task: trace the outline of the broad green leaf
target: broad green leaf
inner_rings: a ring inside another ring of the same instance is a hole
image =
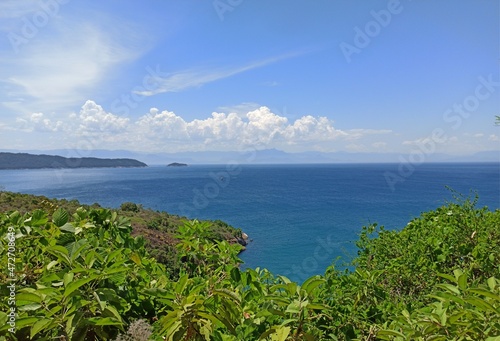
[[[241,281],[241,272],[238,267],[233,267],[230,272],[231,279],[235,282],[238,283]]]
[[[114,268],[110,268],[105,270],[104,272],[106,275],[110,275],[122,272],[128,271],[130,269],[127,267],[118,267]]]
[[[45,211],[41,210],[35,210],[32,214],[31,218],[29,220],[30,224],[27,224],[33,227],[35,227],[44,226],[48,221],[47,213]]]
[[[302,284],[301,288],[306,291],[307,294],[310,295],[314,289],[318,288],[317,287],[325,282],[325,280],[319,276],[314,276],[309,278]]]
[[[117,320],[118,321],[122,321],[122,317],[121,316],[114,306],[108,304],[103,312],[103,316],[111,317]]]
[[[67,211],[61,208],[59,208],[53,213],[52,218],[52,220],[54,224],[58,227],[61,227],[67,223],[69,219],[69,215]]]
[[[48,269],[46,270],[49,270],[56,265],[60,263],[59,262],[55,260],[53,261],[52,261],[48,264],[46,268]]]
[[[274,334],[275,335],[271,334],[271,336],[273,341],[285,341],[288,337],[290,333],[291,328],[287,326],[281,326],[277,328]]]
[[[300,303],[299,301],[295,300],[295,301],[291,303],[287,306],[286,311],[288,313],[292,313],[292,314],[296,313],[297,314],[299,313],[301,308]]]
[[[470,292],[474,293],[487,297],[491,298],[495,300],[500,301],[500,296],[493,293],[487,290],[478,288],[472,288],[474,289],[469,289]]]
[[[67,265],[69,266],[71,263],[69,256],[68,250],[64,247],[60,245],[53,245],[55,246],[47,247],[46,251],[55,256],[61,261]]]
[[[231,299],[239,303],[240,301],[241,303],[241,297],[235,292],[224,288],[222,289],[214,289],[214,293],[218,295],[226,297]]]
[[[24,318],[20,318],[16,320],[16,328],[19,329],[20,329],[26,326],[32,325],[38,321],[40,319],[36,317],[26,317]]]
[[[405,335],[400,332],[393,330],[379,330],[376,335],[378,337],[376,338],[381,338],[383,336],[391,336],[400,337],[406,340],[407,338]],[[389,340],[389,338],[384,338],[385,340]]]
[[[446,326],[447,322],[447,315],[446,308],[442,313],[440,317],[440,320],[441,326]]]
[[[278,276],[277,277],[285,284],[291,283],[290,278],[289,280],[286,276],[280,275]]]
[[[142,263],[140,256],[135,252],[134,252],[130,255],[130,259],[137,265],[141,265]]]
[[[316,303],[309,303],[307,306],[308,309],[315,310],[325,310],[329,309],[329,307],[325,305]]]
[[[450,281],[451,282],[455,283],[456,281],[455,277],[452,276],[447,274],[438,273],[437,275]]]
[[[74,273],[72,272],[67,272],[69,273],[65,273],[63,277],[63,283],[66,288],[71,282],[72,282],[74,277]]]
[[[171,300],[175,299],[175,295],[169,290],[164,289],[160,288],[148,288],[150,289],[146,289],[144,292],[149,295],[167,299]]]
[[[495,312],[497,312],[497,310],[489,303],[484,300],[477,297],[470,297],[465,299],[466,302],[471,304],[480,309],[481,310]]]
[[[63,295],[65,298],[67,297],[76,290],[83,286],[84,285],[97,278],[98,277],[94,275],[86,278],[79,279],[70,283],[67,285]]]
[[[287,319],[282,322],[281,325],[281,326],[285,326],[289,324],[292,324],[297,322],[297,319],[293,318],[289,319]]]
[[[59,227],[60,230],[66,232],[73,233],[71,234],[76,234],[76,228],[70,223],[65,223],[64,225]]]
[[[0,326],[4,326],[7,322],[8,320],[8,316],[5,312],[1,311],[0,312]]]
[[[123,322],[111,317],[103,317],[105,318],[99,317],[93,317],[95,318],[90,318],[86,320],[86,323],[97,326],[118,326],[123,325]]]
[[[450,315],[448,318],[450,324],[454,324],[462,317],[468,313],[464,311],[461,312],[453,315]]]
[[[453,293],[460,294],[460,293],[459,289],[455,286],[451,285],[452,284],[442,283],[444,284],[440,284],[436,285],[436,286],[451,292]]]
[[[460,276],[463,275],[463,271],[459,269],[455,269],[453,272],[457,282],[458,282]]]
[[[79,240],[68,244],[65,246],[68,251],[68,252],[71,262],[74,262],[80,255],[83,250],[87,247],[88,247],[88,241],[85,239],[79,239]]]
[[[30,303],[32,304],[28,304],[20,306],[18,308],[19,311],[34,311],[39,309],[43,306],[41,304],[37,303]]]
[[[490,277],[489,279],[488,277],[487,283],[491,291],[493,291],[495,289],[496,285],[496,281],[495,277]]]
[[[99,296],[96,292],[93,292],[93,295],[99,304],[101,311],[103,311],[106,307],[107,306],[106,301],[101,301],[100,297]]]
[[[465,302],[462,298],[457,295],[453,293],[445,292],[439,292],[435,295],[427,295],[430,297],[437,299],[441,301],[445,300],[449,300],[460,304],[464,306]]]
[[[182,294],[187,284],[188,280],[188,276],[187,274],[179,278],[179,279],[175,287],[175,292],[178,294]]]
[[[467,286],[467,278],[466,274],[460,274],[457,280],[458,286],[461,289],[459,290],[465,291]]]
[[[52,320],[53,319],[46,319],[44,318],[34,323],[31,329],[30,334],[31,339],[33,339],[35,335],[51,324]]]
[[[40,303],[42,300],[41,296],[37,294],[28,292],[21,292],[16,295],[16,299],[18,306],[20,302],[20,301],[24,301],[31,302]]]

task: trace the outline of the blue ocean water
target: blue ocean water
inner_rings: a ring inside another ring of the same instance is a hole
[[[246,165],[195,165],[187,167],[154,166],[146,168],[74,169],[0,171],[0,186],[9,191],[37,194],[55,198],[76,199],[85,204],[98,203],[106,207],[119,207],[122,202],[131,201],[153,209],[200,219],[220,219],[244,230],[253,239],[241,256],[246,266],[267,268],[275,273],[288,275],[292,279],[301,281],[312,275],[322,273],[339,255],[346,262],[356,255],[355,241],[362,226],[377,222],[389,229],[400,229],[422,212],[436,208],[453,199],[453,194],[446,186],[467,196],[474,190],[479,194],[479,205],[495,209],[500,208],[500,163],[464,163],[460,164],[425,164],[409,169],[396,164]]]

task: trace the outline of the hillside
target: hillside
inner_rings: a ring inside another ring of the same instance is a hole
[[[54,168],[102,168],[125,167],[146,167],[148,166],[144,163],[134,159],[127,159],[123,158],[113,159],[105,159],[90,157],[76,158],[74,157],[68,158],[52,155],[37,155],[25,153],[12,153],[2,152],[0,155],[0,169],[31,169]]]
[[[176,236],[178,228],[183,225],[186,218],[161,211],[156,211],[142,207],[142,205],[129,202],[124,202],[116,212],[121,216],[129,220],[131,228],[131,235],[135,237],[142,236],[145,240],[145,248],[156,260],[167,267],[170,276],[177,277],[180,264],[176,261],[178,240]],[[71,214],[75,214],[79,210],[83,209],[88,210],[104,209],[99,204],[87,205],[82,204],[76,200],[64,200],[50,199],[44,196],[39,196],[28,194],[14,193],[0,190],[0,212],[9,212],[16,211],[22,214],[41,209],[50,213],[58,209],[63,209]],[[208,230],[208,236],[214,241],[227,241],[231,243],[245,245],[246,241],[242,237],[242,231],[233,227],[222,221],[206,221],[210,226]]]
[[[135,204],[125,202],[117,213],[96,205],[74,209],[78,203],[2,192],[0,211],[0,261],[6,266],[0,274],[0,340],[105,340],[232,341],[388,340],[397,341],[424,340],[478,340],[495,341],[500,339],[500,230],[500,212],[476,207],[477,200],[461,199],[423,214],[398,231],[389,231],[376,224],[362,228],[358,242],[358,256],[352,264],[352,271],[339,271],[333,264],[321,275],[314,276],[299,284],[261,268],[241,270],[238,255],[242,246],[214,238],[212,222],[188,221],[172,229],[176,243],[172,261],[166,265],[154,259],[145,247],[145,239],[132,234],[139,221],[151,221],[143,216],[151,214]],[[163,231],[164,222],[157,221],[148,228]],[[171,264],[177,265],[178,274],[172,275]],[[18,206],[20,210],[12,211],[8,207]]]

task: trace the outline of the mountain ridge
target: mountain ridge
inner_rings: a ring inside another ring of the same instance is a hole
[[[208,151],[186,152],[157,152],[153,153],[124,150],[112,150],[98,149],[90,151],[86,150],[56,149],[58,150],[31,150],[27,151],[5,150],[0,150],[0,152],[28,152],[33,154],[48,153],[69,158],[75,157],[90,156],[97,158],[129,158],[139,160],[150,165],[163,165],[175,162],[191,164],[218,164],[222,163],[255,164],[320,163],[412,163],[443,162],[500,162],[500,151],[486,151],[465,155],[455,155],[443,153],[433,153],[414,155],[406,153],[366,153],[361,152],[355,153],[341,151],[337,152],[318,152],[312,151],[308,152],[290,153],[275,149],[270,149],[239,151]]]

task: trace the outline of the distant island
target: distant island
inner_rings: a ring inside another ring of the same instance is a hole
[[[166,166],[169,167],[181,167],[188,166],[188,165],[184,163],[180,163],[174,162],[175,163],[171,163]]]
[[[25,153],[14,153],[0,152],[0,169],[32,169],[55,168],[119,168],[124,167],[128,168],[137,167],[146,167],[148,166],[144,163],[134,159],[119,158],[115,159],[105,159],[89,157],[76,158],[74,157],[69,158],[52,155],[37,155]]]

